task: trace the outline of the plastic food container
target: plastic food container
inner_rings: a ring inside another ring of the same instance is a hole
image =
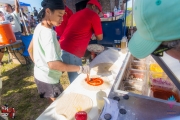
[[[146,70],[146,66],[140,65],[131,65],[131,69],[144,70]]]
[[[126,86],[125,88],[124,86],[124,91],[131,92],[137,94],[142,95],[142,91],[138,89],[137,89],[134,87]]]
[[[145,62],[143,61],[132,61],[131,65],[141,65],[146,66]]]
[[[142,91],[144,83],[143,85],[143,82],[137,81],[129,80],[124,82],[123,81],[123,85],[124,89],[126,87],[132,87],[140,91]]]
[[[161,78],[150,78],[150,83],[152,87],[154,87],[167,90],[173,90],[174,86],[172,82],[169,80]]]
[[[167,75],[163,72],[149,72],[149,77],[152,78],[158,78],[169,79]]]
[[[131,69],[131,71],[130,69],[127,75],[126,79],[131,80],[141,81],[145,81],[146,79],[146,71],[142,71],[134,70]]]
[[[141,62],[145,62],[146,60],[146,58],[142,59],[138,59],[134,57],[133,60],[134,61]]]
[[[179,99],[179,95],[176,93],[172,91],[168,90],[159,89],[155,88],[151,88],[153,97],[161,99],[168,100],[171,98],[169,97],[173,97],[174,98],[176,102],[180,102]]]
[[[151,63],[149,67],[150,71],[157,72],[164,72],[162,68],[156,63],[152,63],[152,65]]]
[[[143,62],[132,62],[130,66],[131,69],[142,70],[146,70],[146,64]]]

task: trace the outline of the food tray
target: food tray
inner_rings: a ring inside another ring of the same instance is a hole
[[[132,69],[130,69],[126,77],[126,80],[132,80],[141,81],[145,81],[146,79],[146,71],[140,71]]]
[[[141,90],[139,90],[134,87],[126,86],[128,87],[124,87],[124,91],[130,92],[136,94],[142,95],[143,94]]]
[[[103,51],[104,51],[104,47],[102,45],[96,44],[90,44],[90,46],[89,44],[87,48],[88,50],[88,51],[92,52],[99,53]]]
[[[138,89],[136,90],[142,91],[143,87],[143,82],[130,80],[128,81],[124,81],[123,84],[123,88],[128,87],[132,87]]]
[[[144,65],[131,65],[130,69],[141,70],[146,70],[146,66]]]

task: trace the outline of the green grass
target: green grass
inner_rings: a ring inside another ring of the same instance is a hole
[[[45,99],[41,99],[38,94],[36,85],[34,81],[33,72],[33,65],[31,65],[29,70],[27,72],[27,67],[25,66],[12,63],[8,63],[7,65],[7,55],[5,55],[2,61],[6,63],[2,66],[1,65],[0,72],[1,72],[0,79],[2,79],[3,83],[2,93],[1,95],[2,101],[1,99],[2,104],[8,104],[9,107],[14,107],[16,111],[16,120],[34,120],[49,106],[49,102]],[[64,89],[69,85],[69,81],[67,77],[67,73],[64,73],[61,78],[61,85],[62,83]]]

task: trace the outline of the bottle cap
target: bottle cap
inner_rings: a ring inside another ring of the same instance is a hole
[[[122,97],[126,100],[130,99],[129,98],[129,94],[128,96],[127,94]]]
[[[127,42],[127,38],[128,37],[124,36],[121,41],[122,42]]]
[[[120,109],[119,112],[122,114],[126,114],[128,112],[124,109]]]
[[[116,96],[112,98],[115,99],[113,100],[120,101],[120,98],[117,96]]]

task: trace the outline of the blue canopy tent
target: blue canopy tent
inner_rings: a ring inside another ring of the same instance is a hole
[[[0,3],[8,3],[14,5],[14,0],[0,0]],[[32,6],[30,4],[22,2],[19,2],[20,6]]]
[[[24,3],[23,2],[19,2],[20,6],[32,6],[30,4]]]

